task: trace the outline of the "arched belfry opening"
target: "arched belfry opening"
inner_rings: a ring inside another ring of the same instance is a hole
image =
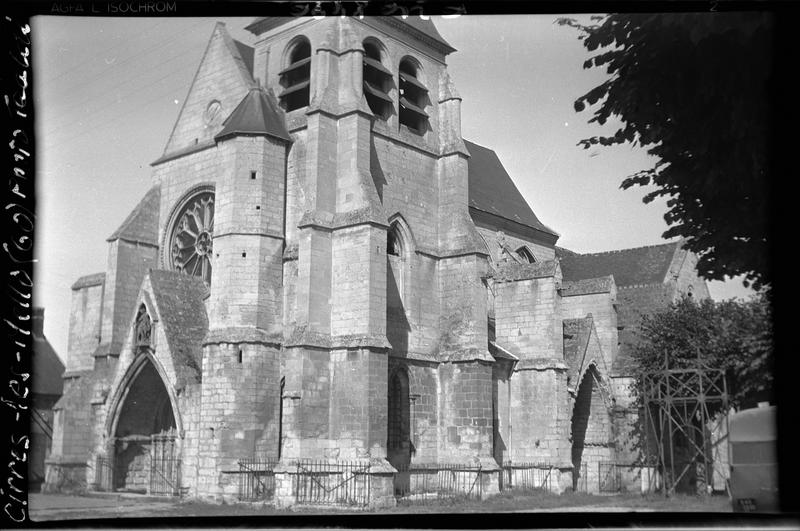
[[[292,43],[288,55],[287,64],[279,73],[281,85],[283,89],[279,95],[279,100],[285,111],[290,112],[305,107],[309,105],[311,68],[311,43],[305,38],[301,38]]]
[[[383,63],[382,58],[383,54],[381,45],[373,40],[366,40],[363,44],[364,49],[363,68],[363,83],[364,95],[370,109],[376,117],[382,120],[387,120],[393,109],[393,101],[390,95],[393,81],[393,74]]]
[[[576,394],[571,423],[571,429],[573,476],[573,489],[584,491],[597,491],[599,487],[599,467],[601,462],[608,462],[611,458],[610,452],[611,434],[611,420],[607,406],[600,374],[594,365],[590,365],[582,378]]]
[[[113,477],[111,486],[113,490],[154,494],[177,494],[179,462],[178,456],[176,415],[167,388],[150,355],[140,352],[141,359],[136,362],[116,409],[116,418],[112,425],[109,453],[113,464]]]

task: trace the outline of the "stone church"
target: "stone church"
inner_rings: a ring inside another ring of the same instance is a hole
[[[299,459],[366,461],[375,475],[390,479],[395,470],[415,464],[453,463],[481,467],[486,492],[496,490],[504,463],[550,463],[560,490],[574,487],[583,475],[597,475],[597,463],[617,461],[626,420],[624,364],[619,363],[627,297],[669,301],[691,284],[700,297],[708,294],[694,273],[694,258],[675,244],[582,256],[556,247],[558,234],[536,217],[491,149],[461,139],[461,99],[447,71],[446,56],[455,51],[430,22],[416,18],[258,18],[246,28],[257,37],[253,48],[232,39],[223,24],[217,23],[161,158],[152,163],[152,188],[109,238],[106,270],[74,282],[64,395],[55,407],[55,429],[45,488],[52,490],[109,483],[112,489],[149,491],[148,478],[157,462],[175,464],[159,470],[182,494],[219,500],[236,496],[238,462],[243,459],[274,459],[277,482]]]

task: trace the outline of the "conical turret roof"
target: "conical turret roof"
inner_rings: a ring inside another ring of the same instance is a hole
[[[255,87],[250,90],[225,121],[222,130],[214,137],[217,142],[229,136],[242,135],[263,135],[270,136],[289,142],[293,141],[287,130],[282,112],[278,107],[273,96],[261,87]]]

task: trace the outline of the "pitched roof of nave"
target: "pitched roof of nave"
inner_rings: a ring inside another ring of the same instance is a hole
[[[190,378],[199,379],[201,374],[202,342],[208,328],[208,321],[204,300],[208,294],[208,289],[200,278],[173,271],[150,269],[149,274],[151,284],[169,347],[179,379],[186,380]]]
[[[34,308],[34,322],[32,330],[33,342],[33,350],[32,364],[33,368],[32,393],[40,395],[61,395],[63,390],[63,381],[62,376],[65,370],[65,366],[43,333],[44,308]]]
[[[469,207],[527,226],[548,234],[559,236],[556,232],[541,223],[524,198],[503,166],[497,155],[492,149],[464,140],[466,146],[470,153],[468,174],[469,184]]]
[[[154,186],[147,193],[114,233],[106,240],[110,242],[119,239],[137,243],[142,243],[152,245],[157,245],[157,236],[160,202],[160,187]]]
[[[253,87],[223,123],[223,129],[214,137],[217,141],[233,135],[268,135],[291,143],[292,139],[286,128],[282,111],[279,109],[274,97],[261,87]]]
[[[680,242],[673,242],[657,245],[588,254],[577,254],[556,249],[561,265],[564,281],[582,280],[604,276],[613,275],[616,285],[620,287],[655,284],[663,283]]]

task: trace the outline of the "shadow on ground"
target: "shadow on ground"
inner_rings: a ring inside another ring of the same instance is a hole
[[[597,496],[585,494],[571,494],[557,495],[535,492],[505,492],[499,495],[482,501],[472,500],[459,503],[431,503],[424,505],[407,505],[381,511],[357,511],[362,512],[387,514],[406,513],[455,513],[556,512],[618,513],[633,512],[685,512],[728,513],[732,511],[727,496],[676,496],[669,498],[655,495],[647,496],[627,494],[612,496]],[[74,496],[32,493],[29,497],[30,516],[32,521],[38,522],[43,521],[124,518],[172,518],[231,516],[258,516],[306,514],[318,514],[328,512],[314,509],[279,510],[265,504],[213,504],[190,500],[114,495],[92,496]],[[341,510],[330,512],[340,514]]]

